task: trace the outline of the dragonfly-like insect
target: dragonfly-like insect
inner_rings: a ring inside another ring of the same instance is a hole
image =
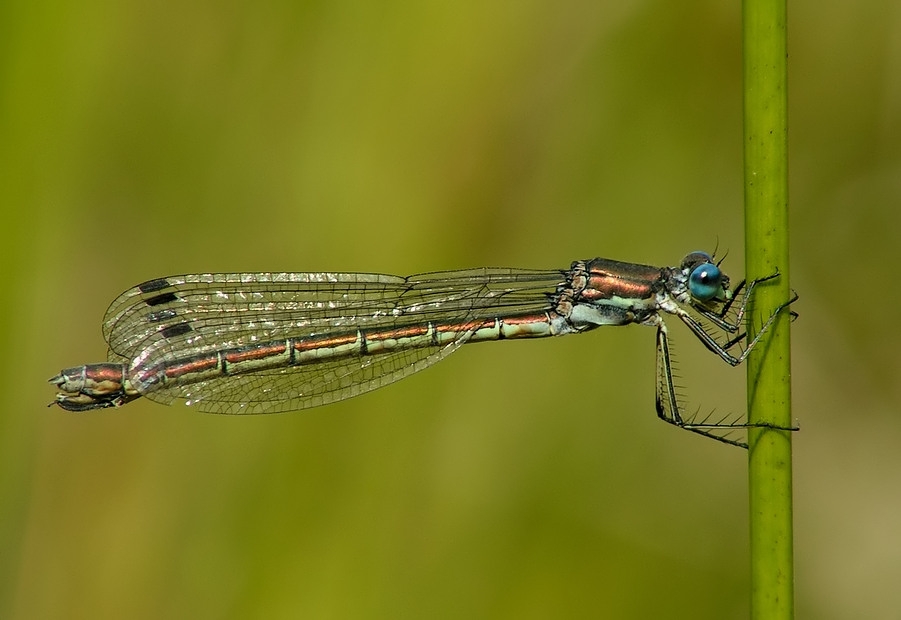
[[[685,417],[675,388],[665,315],[677,316],[708,349],[734,367],[742,362],[795,297],[778,307],[751,340],[740,329],[754,287],[778,274],[738,284],[735,289],[709,253],[691,251],[677,267],[655,267],[600,258],[575,262],[566,270],[487,268],[419,274],[407,277],[359,273],[238,273],[182,275],[151,280],[126,291],[110,305],[103,322],[103,335],[109,346],[108,361],[65,369],[49,381],[60,389],[53,403],[71,412],[121,406],[142,396],[165,405],[180,399],[202,411],[223,414],[263,414],[310,408],[350,398],[408,376],[444,358],[464,344],[485,341],[556,336],[586,332],[605,325],[641,324],[657,327],[656,409],[661,420],[732,445],[748,447],[738,436],[749,426],[797,430],[736,420]]]

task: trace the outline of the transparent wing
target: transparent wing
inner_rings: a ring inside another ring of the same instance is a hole
[[[322,338],[429,324],[478,325],[482,320],[549,309],[549,297],[564,279],[563,272],[507,269],[479,269],[414,275],[406,278],[385,275],[341,273],[267,273],[186,275],[150,281],[127,291],[114,301],[105,315],[103,333],[110,347],[109,360],[145,366],[170,360],[200,357],[219,351],[291,338]],[[269,413],[311,407],[348,398],[403,378],[444,358],[468,340],[472,332],[461,328],[454,340],[435,346],[348,357],[309,364],[220,377],[181,386],[167,385],[146,391],[145,396],[160,403],[183,399],[205,411],[221,413]]]

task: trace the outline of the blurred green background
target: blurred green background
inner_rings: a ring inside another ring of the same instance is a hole
[[[573,259],[601,256],[666,266],[694,249],[728,249],[727,272],[742,273],[740,3],[604,2],[20,2],[0,4],[0,177],[2,184],[0,495],[0,618],[353,618],[748,617],[746,454],[659,423],[653,411],[654,335],[650,328],[604,329],[576,338],[469,346],[435,368],[361,398],[298,414],[233,419],[139,401],[122,410],[76,415],[45,407],[54,394],[46,380],[61,368],[106,358],[99,325],[108,303],[124,289],[153,277],[197,271],[371,271],[402,274],[477,266],[567,267]],[[901,6],[889,0],[820,3],[807,0],[790,6],[792,284],[801,294],[794,331],[794,410],[803,427],[795,442],[797,609],[799,618],[895,617],[901,605],[901,425],[897,327],[901,189]],[[674,323],[675,344],[692,403],[742,410],[744,381]]]

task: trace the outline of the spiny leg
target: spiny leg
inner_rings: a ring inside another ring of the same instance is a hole
[[[748,447],[746,443],[729,437],[729,434],[748,427],[749,425],[724,422],[725,418],[718,422],[712,423],[705,420],[699,423],[692,421],[686,422],[682,415],[678,397],[673,378],[673,371],[666,326],[662,319],[658,322],[656,353],[657,357],[656,398],[656,407],[658,417],[668,423],[683,429],[705,436],[730,445],[744,448]],[[725,435],[715,434],[718,430]]]
[[[743,362],[775,321],[780,313],[787,308],[798,298],[796,293],[789,300],[777,307],[764,323],[753,339],[748,344],[739,356],[734,356],[727,351],[744,338],[744,333],[729,341],[725,345],[721,344],[705,330],[702,324],[685,310],[680,308],[677,315],[706,347],[732,366],[737,366]],[[709,318],[706,312],[700,311],[705,317]],[[740,314],[744,311],[742,307]],[[750,286],[748,293],[750,295]]]
[[[743,448],[749,447],[746,442],[729,437],[734,433],[743,429],[754,428],[766,428],[774,430],[793,431],[799,430],[798,427],[785,427],[764,422],[751,423],[742,421],[727,422],[728,414],[717,421],[710,421],[711,414],[701,420],[694,419],[686,421],[681,412],[681,408],[673,379],[672,363],[666,326],[661,318],[658,323],[656,353],[657,357],[656,398],[656,406],[658,417],[668,423],[678,427],[716,440],[723,443]]]
[[[741,298],[738,310],[733,321],[726,320],[726,317],[739,297],[739,293],[746,287],[746,280],[741,280],[732,291],[732,295],[719,311],[714,311],[699,305],[693,305],[694,310],[717,327],[727,333],[734,334],[739,330],[752,294],[758,284],[778,277],[780,273],[776,273],[760,278],[751,281]],[[733,366],[739,364],[744,357],[737,357],[730,355],[727,359],[722,353],[727,352],[745,339],[747,332],[741,332],[722,344],[713,336],[708,333],[701,323],[687,313],[680,316],[706,346]],[[776,310],[765,328],[761,332],[765,331],[774,318],[783,309],[781,307]],[[784,305],[790,305],[797,297],[796,295]],[[741,354],[747,356],[747,350]],[[798,316],[793,311],[793,317]]]

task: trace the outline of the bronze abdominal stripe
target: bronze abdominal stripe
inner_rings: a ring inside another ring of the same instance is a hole
[[[281,341],[244,346],[159,364],[139,373],[144,383],[153,383],[155,377],[167,380],[203,380],[209,378],[211,370],[214,374],[228,375],[308,364],[345,356],[362,356],[386,353],[405,348],[439,347],[465,337],[468,342],[536,337],[544,336],[547,330],[536,329],[537,325],[549,327],[552,321],[548,312],[541,315],[528,315],[484,320],[479,323],[413,326],[385,331],[368,332],[361,330],[341,336],[297,339],[291,338]],[[164,330],[172,330],[180,335],[189,331],[178,324]]]

